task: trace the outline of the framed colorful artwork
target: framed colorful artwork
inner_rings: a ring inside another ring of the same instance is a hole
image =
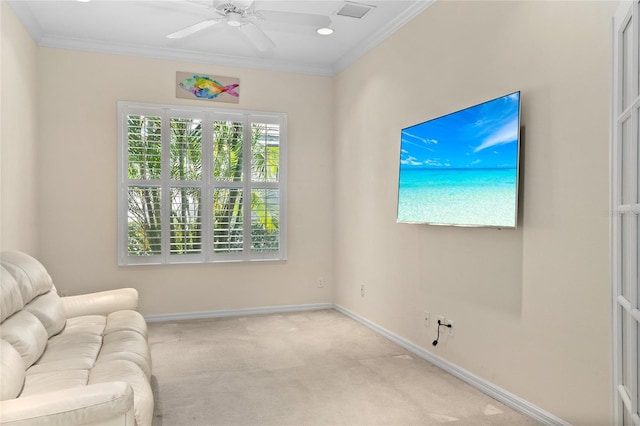
[[[215,76],[197,73],[181,72],[176,72],[176,97],[188,99],[197,99],[230,103],[239,103],[240,89],[240,82],[238,78],[231,77]]]

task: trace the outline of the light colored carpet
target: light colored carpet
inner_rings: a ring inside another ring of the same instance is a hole
[[[152,383],[156,400],[153,426],[190,425],[289,425],[293,426],[368,425],[536,425],[534,421],[514,411],[335,310],[307,312],[149,324],[154,376]]]

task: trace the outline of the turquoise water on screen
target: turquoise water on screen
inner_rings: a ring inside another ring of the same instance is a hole
[[[478,169],[412,169],[402,168],[400,174],[398,204],[398,222],[409,222],[457,225],[507,227],[516,227],[517,181],[517,172],[516,168]]]

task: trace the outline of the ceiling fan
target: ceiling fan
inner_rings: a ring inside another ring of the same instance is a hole
[[[191,35],[205,29],[221,23],[237,28],[259,51],[266,51],[276,46],[273,42],[255,22],[266,21],[289,25],[309,26],[319,28],[325,28],[330,26],[331,20],[328,16],[294,12],[267,10],[255,10],[254,0],[243,0],[227,1],[213,0],[214,17],[196,23],[166,36],[171,39],[180,39]]]

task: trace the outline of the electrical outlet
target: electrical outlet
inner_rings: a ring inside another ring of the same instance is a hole
[[[450,320],[447,320],[447,324],[448,324],[451,326],[447,328],[448,332],[448,335],[452,337],[454,336],[454,332],[455,328],[454,325],[454,321]]]
[[[436,320],[438,321],[436,323],[439,327],[440,325],[441,324],[446,324],[445,321],[445,317],[443,316],[437,316]]]
[[[428,311],[424,311],[423,316],[424,326],[427,328],[431,327],[430,326],[430,314]]]
[[[364,297],[365,295],[365,286],[366,285],[362,284],[361,283],[360,290],[361,297]]]
[[[321,276],[317,278],[316,283],[318,288],[323,288],[325,284],[324,283],[324,278]]]

